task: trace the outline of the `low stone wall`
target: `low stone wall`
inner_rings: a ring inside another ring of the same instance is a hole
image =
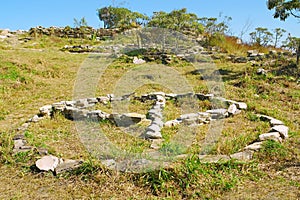
[[[64,27],[51,27],[47,28],[40,26],[32,28],[29,30],[29,34],[34,37],[37,37],[43,35],[60,37],[65,38],[88,38],[97,37],[101,39],[101,38],[106,37],[110,37],[120,32],[120,30],[118,29],[105,29],[101,28],[99,29],[95,29],[92,27],[79,27],[73,28],[68,26]]]

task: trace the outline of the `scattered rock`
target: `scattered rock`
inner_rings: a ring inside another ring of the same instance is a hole
[[[280,137],[280,133],[278,132],[270,132],[268,133],[260,134],[259,136],[259,140],[262,141],[267,140],[271,140],[279,142],[282,142],[282,138]]]
[[[151,149],[155,149],[156,150],[160,149],[161,145],[162,144],[164,140],[162,139],[150,139],[151,144],[150,147]]]
[[[137,58],[138,57],[134,56],[133,61],[134,64],[142,64],[146,62],[145,60]]]
[[[239,110],[238,110],[236,105],[235,104],[231,104],[228,108],[227,110],[230,115],[234,115],[238,113]]]
[[[26,141],[22,139],[16,139],[18,140],[14,140],[14,149],[21,149],[21,147],[23,147],[26,143]]]
[[[271,129],[271,131],[279,132],[282,138],[284,139],[288,138],[288,130],[289,130],[287,126],[283,125],[275,125],[277,126],[273,126]]]
[[[63,162],[59,162],[59,163],[55,168],[54,166],[55,172],[56,174],[60,174],[67,171],[71,171],[76,169],[80,167],[82,165],[83,161],[77,160],[64,160]],[[53,171],[52,168],[51,170]]]
[[[168,127],[172,127],[180,124],[181,122],[182,124],[182,121],[175,119],[176,120],[172,120],[165,122],[164,126]]]
[[[238,109],[245,110],[247,109],[247,104],[243,102],[235,102],[236,105]]]
[[[161,139],[162,137],[161,133],[158,131],[147,130],[144,134],[143,137],[146,139]]]
[[[109,159],[107,160],[101,160],[101,162],[102,164],[110,169],[115,169],[117,164],[115,160],[113,159]]]
[[[54,172],[56,167],[57,167],[60,162],[60,159],[57,157],[50,155],[49,155],[42,157],[43,158],[37,160],[36,163],[36,167],[40,170],[44,171],[48,171],[50,170]]]
[[[230,158],[230,157],[226,155],[199,155],[200,162],[206,163],[210,163],[225,162],[231,159]]]
[[[232,159],[235,159],[243,161],[247,161],[252,159],[253,155],[253,151],[247,150],[245,151],[240,152],[230,155],[231,160]]]
[[[259,75],[265,75],[266,74],[266,70],[262,69],[264,68],[261,68],[257,69],[257,72],[255,72]]]
[[[247,150],[257,151],[261,149],[262,147],[262,142],[256,142],[254,143],[253,143],[245,147],[244,149]]]
[[[52,105],[44,105],[46,106],[42,106],[39,110],[40,115],[43,116],[50,116],[52,112]]]

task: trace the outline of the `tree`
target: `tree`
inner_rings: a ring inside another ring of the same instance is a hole
[[[108,6],[110,7],[105,7],[98,9],[98,14],[100,21],[104,21],[104,28],[115,28],[128,29],[141,26],[145,20],[149,20],[147,16],[137,12],[133,12],[130,10],[126,8],[120,7],[116,7]]]
[[[282,42],[285,44],[283,46],[287,48],[292,51],[296,51],[297,57],[297,65],[299,64],[300,50],[300,38],[294,37],[289,34],[288,33],[288,37],[287,37],[286,41]]]
[[[225,16],[223,20],[222,21],[218,23],[218,19],[216,18],[210,18],[204,17],[199,19],[200,23],[205,27],[205,32],[206,32],[212,35],[216,34],[216,33],[224,35],[229,29],[229,23],[232,19],[231,17]]]
[[[188,9],[184,8],[179,10],[174,10],[169,13],[163,12],[165,11],[154,12],[154,14],[148,24],[149,27],[157,27],[171,29],[177,31],[186,31],[186,30],[195,32],[197,34],[201,34],[203,31],[203,26],[199,23],[198,22],[198,18],[196,14],[192,13],[187,13],[187,10]]]
[[[300,1],[298,0],[268,0],[267,2],[267,6],[269,10],[271,10],[275,9],[274,18],[278,18],[283,21],[291,15],[292,16],[296,18],[300,18]]]
[[[257,27],[254,32],[251,32],[250,35],[253,45],[254,44],[261,46],[267,46],[270,41],[272,41],[273,34],[270,32],[269,32],[267,28],[259,27]]]
[[[88,26],[87,22],[85,18],[86,17],[83,17],[79,20],[78,21],[75,17],[74,20],[74,26],[77,27],[84,27]]]
[[[282,38],[284,32],[285,34],[286,30],[279,28],[277,28],[273,30],[274,32],[274,46],[276,49],[279,40]]]

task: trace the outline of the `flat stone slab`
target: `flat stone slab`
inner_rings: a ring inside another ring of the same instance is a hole
[[[60,161],[61,160],[57,157],[50,155],[46,156],[44,156],[40,159],[37,160],[35,164],[36,164],[36,166],[39,170],[46,171],[50,171],[48,170],[54,171],[55,169],[58,165]]]
[[[244,149],[247,150],[257,151],[261,149],[262,147],[262,142],[256,142],[254,143],[253,143],[245,147]]]
[[[56,174],[59,174],[67,171],[71,171],[76,169],[80,167],[82,165],[83,161],[77,160],[64,160],[63,162],[59,163],[55,169]]]
[[[181,123],[183,122],[180,120],[171,120],[164,123],[165,128],[166,127],[172,127],[180,124]]]
[[[52,111],[52,105],[46,105],[39,108],[39,110],[40,114],[43,116],[50,116]]]
[[[231,160],[232,159],[235,159],[243,161],[247,161],[252,159],[253,157],[253,153],[254,155],[253,151],[247,150],[246,151],[238,152],[234,154],[230,155]]]
[[[268,133],[260,134],[259,137],[260,141],[271,140],[279,142],[282,142],[282,138],[280,137],[280,133],[278,132],[270,132]]]
[[[270,125],[273,126],[279,125],[283,125],[285,124],[281,121],[269,116],[265,115],[257,115],[261,118],[260,119],[267,121],[269,121]]]
[[[156,150],[160,149],[161,145],[164,141],[163,139],[150,139],[151,144],[150,147],[151,149],[155,149]]]
[[[199,155],[200,162],[206,163],[210,163],[225,162],[231,159],[230,158],[230,157],[226,155]]]
[[[162,137],[161,133],[157,131],[151,131],[149,130],[145,132],[143,136],[147,139],[161,139]]]
[[[279,132],[282,138],[284,139],[288,138],[288,132],[289,128],[287,126],[283,125],[275,125],[277,126],[273,126],[271,129],[271,133],[272,131],[277,132]]]

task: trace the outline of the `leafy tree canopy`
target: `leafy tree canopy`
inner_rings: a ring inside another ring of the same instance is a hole
[[[193,31],[198,34],[202,33],[204,29],[202,24],[199,23],[197,15],[193,13],[187,13],[187,10],[188,9],[184,8],[179,10],[174,10],[169,13],[163,12],[165,11],[154,12],[154,14],[148,24],[148,26],[155,27],[165,28],[170,29],[177,31],[184,31],[186,30]]]
[[[300,1],[298,0],[268,0],[267,3],[268,9],[271,10],[275,9],[274,18],[278,18],[283,21],[291,15],[297,18],[300,18]]]
[[[138,12],[134,12],[126,8],[108,6],[110,7],[105,7],[98,9],[98,15],[100,20],[104,22],[104,28],[117,28],[128,29],[136,27],[141,26],[145,20],[149,20],[147,16]]]

